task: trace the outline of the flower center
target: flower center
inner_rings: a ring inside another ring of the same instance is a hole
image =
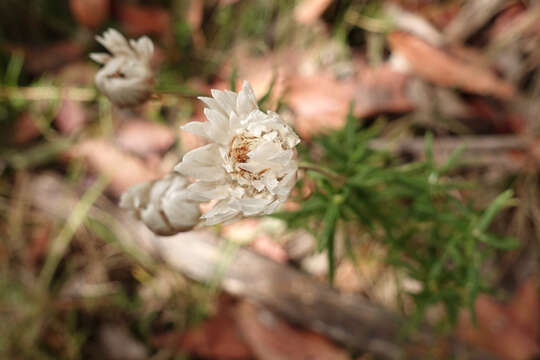
[[[231,141],[229,147],[229,157],[234,160],[235,163],[246,163],[249,159],[248,153],[255,147],[257,141],[257,137],[251,137],[243,135],[236,135]]]

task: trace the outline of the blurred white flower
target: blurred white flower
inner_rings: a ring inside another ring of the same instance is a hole
[[[171,174],[162,179],[134,186],[127,190],[122,196],[120,200],[120,207],[131,210],[137,218],[143,222],[150,230],[159,235],[171,235],[181,232],[188,231],[198,224],[201,214],[198,202],[189,201],[186,188],[189,182],[185,177],[179,174]]]
[[[203,224],[212,225],[237,219],[243,216],[251,216],[271,213],[287,199],[296,181],[297,164],[295,147],[300,141],[297,135],[276,113],[270,112],[265,113],[259,110],[253,91],[248,82],[244,82],[241,92],[212,90],[212,98],[203,97],[199,98],[208,106],[204,111],[208,121],[203,122],[193,121],[181,127],[185,130],[208,139],[211,143],[188,152],[175,168],[178,172],[195,180],[187,189],[193,201],[205,201],[218,200],[215,206],[208,212],[202,216]]]
[[[120,107],[126,107],[139,105],[148,99],[152,95],[153,81],[153,74],[150,65],[150,61],[153,55],[154,50],[154,46],[151,40],[145,36],[128,42],[124,36],[114,29],[109,29],[101,36],[97,36],[96,40],[104,46],[111,53],[94,53],[90,54],[91,59],[99,63],[104,65],[96,75],[95,79],[98,89],[109,98],[111,102]]]

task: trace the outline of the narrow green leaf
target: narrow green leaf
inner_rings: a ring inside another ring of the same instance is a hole
[[[440,174],[444,174],[449,171],[459,166],[459,161],[461,156],[465,149],[465,145],[460,145],[455,149],[449,157],[447,161],[443,166],[438,169],[438,173]]]
[[[349,153],[353,153],[356,145],[356,125],[357,119],[355,118],[353,113],[354,109],[354,101],[351,101],[349,105],[349,110],[347,115],[347,119],[344,131],[345,131],[346,148],[347,148]]]
[[[236,64],[233,67],[233,68],[229,77],[229,84],[231,91],[236,92],[236,84],[238,77],[238,68]]]
[[[11,57],[6,70],[5,75],[5,85],[10,86],[18,86],[19,77],[24,63],[24,56],[15,52]]]
[[[482,242],[492,246],[496,248],[509,250],[515,248],[520,245],[517,239],[510,237],[500,237],[489,234],[482,233],[477,235],[478,240]]]
[[[339,205],[336,201],[332,201],[329,205],[324,216],[323,221],[323,229],[320,236],[318,244],[318,250],[321,251],[328,248],[332,244],[335,230],[336,223],[339,216]]]
[[[431,166],[433,166],[434,159],[433,158],[433,135],[431,132],[427,132],[425,136],[424,146],[425,148],[425,154],[426,162]]]
[[[494,218],[501,209],[509,205],[509,201],[513,196],[513,190],[508,190],[497,196],[497,197],[489,206],[484,212],[479,221],[475,229],[476,234],[484,232],[488,227]]]

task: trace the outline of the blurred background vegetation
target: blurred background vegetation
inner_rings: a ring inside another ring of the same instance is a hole
[[[538,118],[540,103],[540,6],[535,1],[425,0],[140,0],[1,0],[0,11],[0,359],[306,359],[372,358],[372,354],[344,347],[284,322],[290,342],[301,344],[294,351],[269,340],[270,334],[252,336],[240,319],[251,314],[242,301],[219,291],[219,275],[204,283],[194,282],[156,255],[156,245],[126,241],[125,216],[116,206],[119,195],[131,185],[164,176],[186,151],[202,144],[201,140],[180,131],[178,125],[204,116],[196,97],[249,79],[264,107],[279,112],[304,139],[300,155],[352,179],[347,187],[317,174],[306,175],[279,217],[247,220],[209,230],[228,241],[222,248],[225,260],[241,246],[310,275],[310,281],[332,282],[336,291],[353,294],[409,318],[423,319],[441,340],[450,334],[466,343],[483,348],[504,359],[531,359],[540,354],[540,308],[537,290],[540,224]],[[148,35],[155,41],[156,98],[135,111],[116,109],[96,91],[92,80],[99,67],[88,59],[88,53],[102,50],[93,37],[112,26],[131,38]],[[462,306],[476,309],[476,327],[469,316]],[[159,240],[164,254],[175,238]],[[351,228],[345,221],[352,218],[363,226]],[[311,197],[315,188],[322,189],[322,197]],[[442,340],[435,347],[445,350],[449,345]],[[301,349],[318,349],[308,356]],[[461,150],[459,161],[450,154]]]

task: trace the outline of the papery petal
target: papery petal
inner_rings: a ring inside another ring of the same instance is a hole
[[[264,213],[265,215],[274,213],[277,209],[277,208],[284,202],[280,200],[276,200],[271,203],[267,205],[264,211]]]
[[[257,101],[253,90],[248,82],[244,81],[242,89],[237,96],[236,107],[238,114],[242,116],[247,116],[251,112],[258,109]]]
[[[288,197],[290,193],[296,182],[296,172],[292,172],[288,174],[279,182],[279,184],[277,187],[275,192],[282,201],[286,200]]]
[[[230,112],[225,111],[221,106],[214,98],[208,97],[201,97],[203,96],[197,98],[202,101],[203,101],[208,108],[219,111],[226,115]]]
[[[201,217],[204,221],[203,223],[208,226],[215,225],[221,223],[225,223],[232,220],[240,217],[240,213],[239,210],[231,208],[228,204],[227,200],[222,200],[215,205],[212,209]]]
[[[231,135],[235,135],[237,130],[242,128],[241,118],[235,113],[237,112],[231,112],[229,115],[229,127]]]
[[[214,182],[205,182],[199,181],[192,184],[187,187],[188,199],[195,201],[204,202],[214,200],[220,200],[226,198],[229,194],[230,185],[226,183],[224,184],[217,184]]]
[[[133,50],[130,47],[125,37],[115,29],[110,28],[101,36],[96,36],[96,40],[106,48],[110,52],[116,56],[118,55],[127,56],[134,56]]]
[[[229,114],[231,112],[236,110],[236,94],[234,93],[223,91],[213,89],[211,92],[213,97],[217,102],[223,110],[225,114]]]
[[[206,122],[196,121],[192,121],[180,127],[183,130],[204,138],[211,140],[211,139],[207,132],[208,128],[211,125],[205,121]]]
[[[239,210],[246,216],[261,215],[264,211],[265,207],[271,203],[273,199],[265,199],[247,198],[238,200],[236,204],[239,206]]]
[[[211,126],[207,128],[207,134],[209,135],[210,139],[218,143],[225,144],[229,141],[229,120],[227,116],[223,115],[223,113],[209,108],[205,108],[204,113],[208,120]]]
[[[225,172],[221,163],[221,158],[217,144],[209,144],[195,149],[185,154],[183,160],[173,169],[176,171],[186,176],[192,177],[196,179],[208,181],[218,181],[224,179],[225,175]]]
[[[152,41],[147,36],[143,36],[137,40],[131,40],[130,43],[131,46],[136,52],[141,59],[145,61],[149,61],[152,57],[154,52],[154,45]]]
[[[112,59],[112,56],[108,54],[104,53],[91,53],[89,56],[91,59],[97,63],[101,64],[105,64]]]

